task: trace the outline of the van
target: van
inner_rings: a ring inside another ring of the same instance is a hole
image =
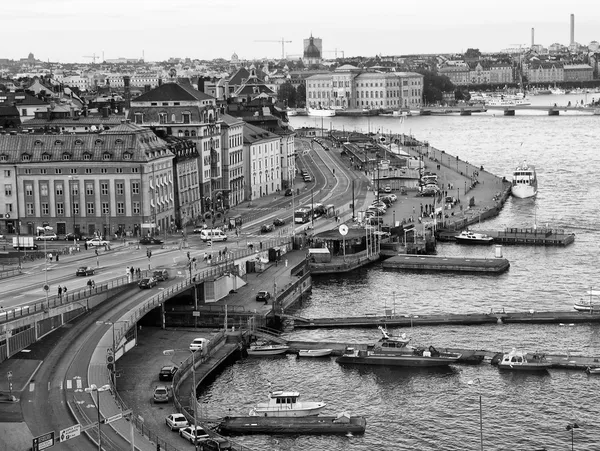
[[[200,233],[200,237],[203,242],[212,241],[227,241],[227,236],[222,230],[218,229],[203,229]]]

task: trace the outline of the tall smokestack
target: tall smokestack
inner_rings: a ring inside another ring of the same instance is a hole
[[[574,35],[574,29],[575,25],[574,20],[574,14],[571,14],[570,17],[570,43],[571,45],[574,44],[575,40]]]
[[[131,93],[130,88],[130,78],[132,78],[128,75],[124,75],[123,77],[124,85],[124,95],[127,109],[128,108],[130,108]]]
[[[535,44],[534,39],[534,28],[531,28],[531,46],[532,48]]]

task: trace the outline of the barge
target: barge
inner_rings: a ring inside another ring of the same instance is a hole
[[[430,271],[443,271],[462,272],[492,274],[498,274],[506,271],[510,266],[509,260],[502,258],[468,258],[414,255],[398,255],[387,260],[382,263],[383,268],[388,269]]]
[[[334,416],[281,417],[262,417],[258,416],[236,417],[229,416],[224,418],[218,426],[219,432],[227,435],[248,434],[363,434],[366,429],[366,419],[361,416],[351,416],[345,413]]]

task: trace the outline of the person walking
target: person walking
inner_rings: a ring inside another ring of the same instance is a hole
[[[58,297],[62,299],[62,292],[63,290],[61,286],[59,284],[58,289]]]

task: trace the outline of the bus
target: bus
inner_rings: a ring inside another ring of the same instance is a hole
[[[312,208],[308,206],[305,206],[298,209],[294,212],[294,222],[298,224],[304,224],[312,220],[312,216],[313,212]]]

